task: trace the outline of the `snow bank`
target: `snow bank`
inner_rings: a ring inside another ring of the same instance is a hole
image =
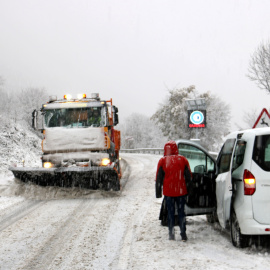
[[[24,166],[37,166],[41,167],[41,163],[40,158],[42,153],[41,148],[41,139],[34,133],[30,131],[25,127],[19,124],[9,123],[3,124],[0,128],[0,174],[5,175],[11,175],[11,173],[8,169],[9,166]]]

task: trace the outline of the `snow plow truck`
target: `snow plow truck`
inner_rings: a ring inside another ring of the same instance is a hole
[[[32,115],[32,124],[34,129],[39,129],[43,133],[42,148],[42,168],[26,167],[10,167],[9,169],[13,172],[14,176],[24,182],[34,182],[43,186],[76,186],[86,188],[95,189],[112,190],[116,191],[120,190],[120,186],[121,172],[119,154],[120,148],[120,132],[114,128],[118,123],[118,108],[112,104],[112,99],[108,100],[101,100],[98,93],[91,94],[91,98],[87,98],[85,94],[78,95],[76,100],[69,95],[64,95],[63,99],[58,100],[56,96],[49,96],[49,102],[43,105],[39,112],[35,110]]]

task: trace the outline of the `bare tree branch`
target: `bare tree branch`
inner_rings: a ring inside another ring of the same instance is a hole
[[[255,51],[251,57],[250,63],[249,64],[248,73],[247,75],[250,80],[255,82],[260,89],[265,90],[269,93],[270,93],[270,42],[266,43],[261,43],[257,49]]]

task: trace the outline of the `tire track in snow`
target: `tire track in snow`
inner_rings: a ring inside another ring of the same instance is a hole
[[[42,201],[22,201],[18,207],[17,207],[10,213],[5,214],[2,218],[1,216],[0,225],[0,232],[2,231],[16,222],[28,215],[46,202]]]
[[[118,251],[118,249],[112,250],[112,254],[106,253],[106,248],[112,243],[107,243],[107,238],[109,226],[114,217],[116,210],[117,210],[120,198],[118,197],[112,197],[110,198],[105,198],[98,201],[90,215],[88,215],[82,220],[81,229],[79,234],[74,233],[70,242],[66,245],[64,250],[57,257],[48,269],[52,270],[56,269],[63,270],[71,269],[69,270],[96,269],[110,269],[108,268],[103,268],[102,265],[108,265],[107,261],[110,260],[111,255]],[[96,266],[93,262],[98,261]]]
[[[88,200],[84,199],[79,204],[70,214],[58,229],[56,233],[46,240],[39,249],[36,255],[26,262],[26,264],[19,269],[27,270],[38,269],[47,269],[53,261],[56,256],[60,252],[71,237],[78,229],[78,222],[84,215],[88,215],[95,206],[97,204],[97,200]]]
[[[156,164],[158,157],[154,157],[154,163],[152,157],[151,159],[141,154],[140,157],[128,158],[128,162],[131,168],[130,178],[123,193],[124,196],[121,201],[117,210],[114,214],[115,219],[120,219],[122,222],[120,228],[117,222],[112,221],[109,231],[110,232],[121,229],[118,233],[118,238],[111,242],[112,238],[109,233],[107,243],[110,244],[106,247],[107,251],[118,249],[115,257],[110,259],[111,263],[108,265],[109,269],[128,269],[132,260],[133,246],[143,232],[141,232],[141,225],[149,210],[150,201],[153,199],[153,195],[151,187],[154,183]]]
[[[140,228],[140,221],[148,210],[148,205],[142,196],[148,199],[149,195],[143,183],[148,182],[154,183],[152,177],[153,162],[142,158],[128,158],[127,167],[123,170],[122,191],[116,192],[94,191],[88,194],[84,194],[83,198],[79,195],[71,200],[70,197],[65,198],[65,193],[60,196],[49,196],[50,200],[47,200],[47,192],[54,193],[55,189],[50,190],[42,189],[41,202],[46,203],[43,207],[31,212],[17,224],[10,227],[8,231],[4,231],[2,238],[5,242],[1,250],[2,254],[0,258],[0,270],[2,265],[3,269],[59,269],[63,270],[72,269],[120,269],[130,265],[133,246]],[[39,192],[32,192],[33,196],[40,196]],[[40,199],[35,197],[37,202]]]

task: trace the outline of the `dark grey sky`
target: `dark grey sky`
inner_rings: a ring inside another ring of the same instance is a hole
[[[11,91],[29,87],[45,87],[49,93],[61,96],[66,93],[97,92],[105,99],[113,98],[114,102],[119,108],[120,120],[134,111],[151,116],[165,97],[168,89],[184,87],[195,85],[198,91],[202,92],[210,90],[231,105],[233,116],[232,123],[241,121],[244,112],[256,107],[259,111],[264,107],[268,107],[270,97],[246,77],[250,56],[261,42],[269,40],[270,32],[270,1],[264,0],[130,0],[0,0],[0,74],[5,80],[5,88]]]

